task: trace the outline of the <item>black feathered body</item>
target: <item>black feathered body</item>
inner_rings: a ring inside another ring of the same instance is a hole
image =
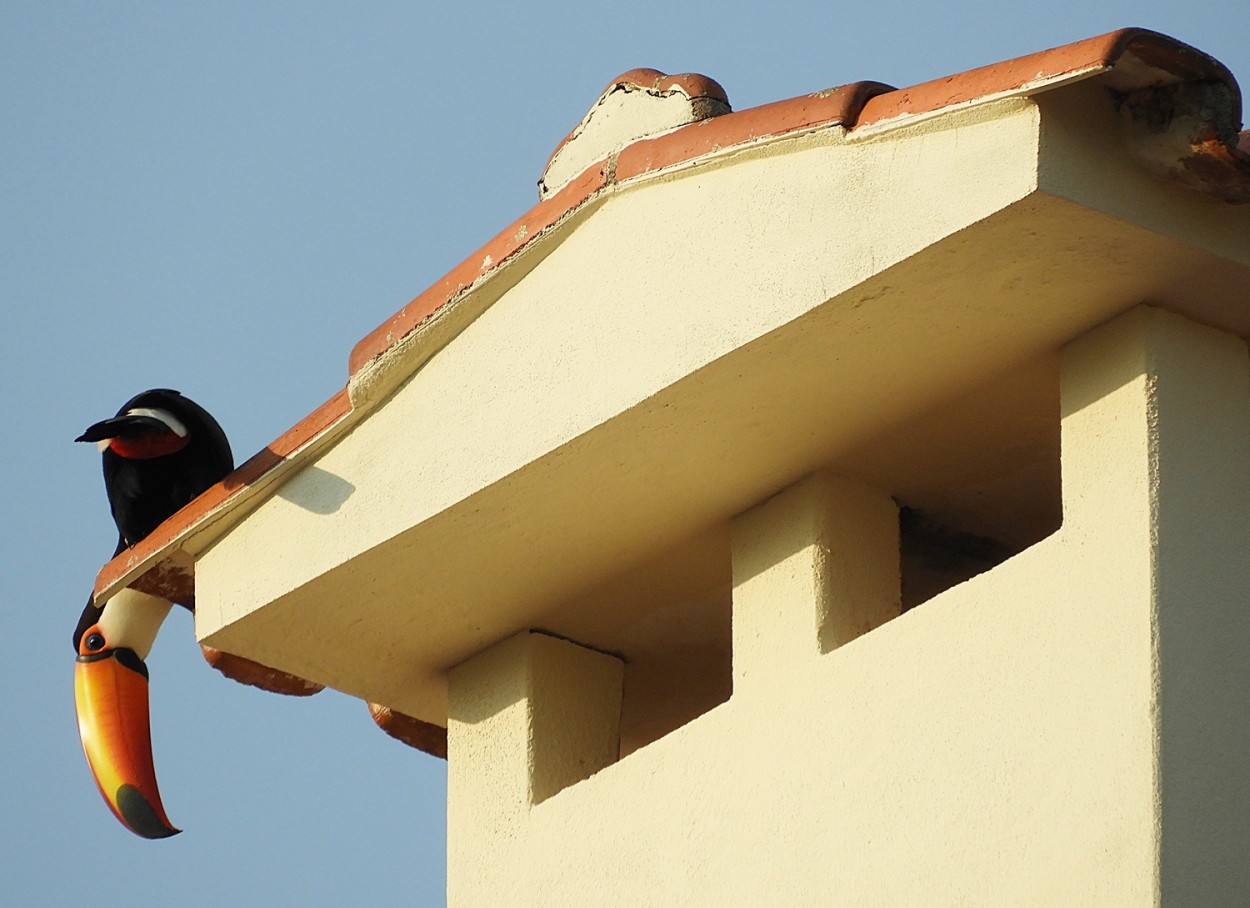
[[[233,470],[233,459],[227,438],[217,421],[202,407],[175,391],[161,389],[145,392],[131,399],[118,411],[118,417],[138,408],[153,408],[167,410],[179,418],[188,430],[186,446],[171,454],[144,459],[125,458],[107,447],[103,453],[103,472],[106,489],[114,520],[124,543],[133,546],[152,532],[161,522]]]
[[[122,538],[127,546],[133,546],[151,533],[163,521],[227,474],[232,468],[230,459],[211,458],[192,437],[186,448],[165,456],[142,460],[125,458],[108,449],[103,452],[103,472],[113,517]]]

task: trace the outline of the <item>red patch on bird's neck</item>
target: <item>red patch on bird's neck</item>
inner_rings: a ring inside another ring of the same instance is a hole
[[[119,456],[129,459],[152,459],[175,453],[187,445],[188,439],[171,431],[167,432],[146,434],[141,436],[109,439],[108,448]]]

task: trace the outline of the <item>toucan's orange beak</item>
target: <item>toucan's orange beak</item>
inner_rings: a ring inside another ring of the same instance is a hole
[[[75,699],[80,737],[91,770],[103,797],[117,818],[131,831],[145,838],[164,838],[180,832],[168,820],[159,795],[152,755],[150,734],[147,668],[133,650],[126,648],[110,648],[96,627],[83,634],[75,670]]]

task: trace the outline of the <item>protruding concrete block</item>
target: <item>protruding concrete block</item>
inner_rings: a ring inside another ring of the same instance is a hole
[[[449,867],[478,867],[471,855],[519,836],[530,807],[617,761],[624,663],[618,658],[539,632],[522,632],[495,645],[452,670],[449,679],[448,759]],[[487,883],[449,878],[449,892],[504,892],[505,880]]]
[[[1141,577],[1153,666],[1151,689],[1141,691],[1151,718],[1157,863],[1155,870],[1160,904],[1235,904],[1250,890],[1250,867],[1244,860],[1245,843],[1250,841],[1250,727],[1244,722],[1246,693],[1250,688],[1250,362],[1245,341],[1160,309],[1141,306],[1081,338],[1065,349],[1063,395],[1064,532],[1097,555],[1103,572]]]
[[[623,669],[620,659],[541,632],[525,632],[508,638],[450,672],[450,749],[456,763],[478,779],[495,776],[501,794],[535,804],[617,760]]]
[[[750,683],[755,673],[786,672],[788,665],[837,648],[898,615],[901,611],[898,512],[889,496],[858,483],[818,473],[789,488],[736,519],[733,530],[734,634],[734,681]]]

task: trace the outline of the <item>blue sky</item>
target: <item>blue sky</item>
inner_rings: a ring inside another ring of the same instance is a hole
[[[154,747],[166,808],[184,835],[155,843],[132,837],[109,815],[87,772],[73,721],[70,631],[114,539],[94,448],[71,443],[81,430],[148,386],[176,387],[212,410],[228,432],[240,463],[344,386],[351,345],[536,202],[535,183],[549,154],[613,76],[637,66],[704,73],[722,82],[736,110],[864,78],[903,86],[1131,25],[1152,27],[1210,52],[1250,84],[1250,4],[1240,0],[1190,4],[1151,2],[802,3],[779,0],[746,8],[693,0],[666,7],[543,2],[447,4],[433,10],[416,3],[68,3],[0,2],[0,292],[4,427],[0,551],[4,569],[0,717],[0,904],[37,906],[112,905],[440,905],[444,890],[445,764],[395,743],[374,728],[362,703],[330,691],[304,701],[277,697],[228,682],[201,661],[188,614],[173,615],[150,656]]]

